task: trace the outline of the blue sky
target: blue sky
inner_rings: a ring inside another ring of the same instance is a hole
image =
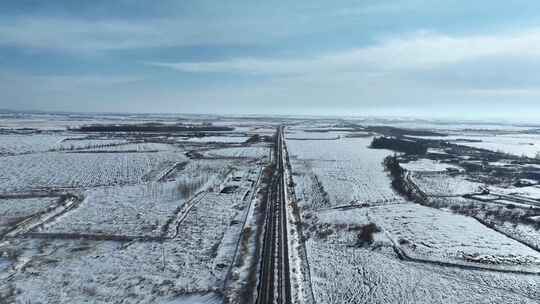
[[[207,113],[238,114],[399,115],[472,118],[499,117],[534,119],[540,114],[540,3],[536,1],[431,1],[409,0],[383,1],[206,1],[202,0],[158,1],[101,0],[93,1],[6,1],[0,4],[0,108],[75,111]]]

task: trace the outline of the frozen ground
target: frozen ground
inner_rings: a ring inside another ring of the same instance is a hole
[[[467,180],[466,177],[459,175],[453,176],[437,173],[426,173],[416,172],[411,174],[412,181],[428,196],[463,196],[461,195],[481,192],[481,188],[483,184]]]
[[[106,187],[86,191],[84,200],[77,209],[58,218],[53,222],[45,226],[40,232],[51,233],[103,234],[108,235],[149,236],[161,236],[162,228],[170,217],[174,215],[174,210],[181,206],[189,197],[184,197],[177,188],[177,182],[157,183],[153,182],[141,185],[112,187]]]
[[[59,198],[57,197],[36,197],[32,198],[20,198],[0,199],[0,236],[15,224],[39,212],[45,211],[49,207],[55,205]]]
[[[401,167],[409,171],[430,172],[444,172],[450,169],[459,171],[463,171],[464,169],[458,166],[434,160],[422,158],[418,160],[412,161],[405,163],[400,163]]]
[[[45,225],[32,225],[18,233],[0,238],[0,303],[222,303],[227,278],[242,280],[230,286],[252,286],[254,256],[243,256],[256,252],[257,215],[263,215],[260,203],[249,206],[260,169],[272,156],[268,143],[244,144],[250,134],[272,135],[284,119],[240,118],[220,119],[213,117],[192,118],[195,123],[207,122],[236,129],[228,135],[223,134],[187,140],[188,134],[78,134],[65,128],[90,123],[173,122],[180,118],[163,116],[84,116],[77,117],[41,115],[20,120],[0,118],[0,127],[20,127],[24,125],[57,132],[21,135],[0,135],[0,193],[14,197],[33,195],[57,195],[38,198],[0,199],[0,230],[57,204],[58,194],[66,192],[79,195],[84,199],[70,208],[60,208]],[[302,229],[304,237],[296,236],[290,245],[296,257],[301,256],[307,266],[294,259],[292,267],[311,282],[316,303],[540,303],[540,276],[523,273],[539,271],[540,253],[506,235],[537,245],[539,236],[534,227],[503,222],[493,223],[493,229],[473,218],[411,203],[395,192],[381,162],[393,151],[369,149],[372,137],[363,131],[347,132],[344,121],[321,119],[316,121],[296,120],[286,135],[294,182],[286,183],[294,188],[300,203],[301,224],[288,230]],[[481,184],[467,180],[466,173],[448,174],[446,168],[461,169],[452,165],[423,159],[403,165],[411,172],[411,179],[433,199],[465,206],[473,202],[460,195],[479,192]],[[483,130],[475,132],[502,145],[523,147],[521,143],[534,142],[535,138],[500,131],[501,126],[470,124],[452,125],[404,120],[400,125],[446,130],[457,136],[474,134],[459,128],[496,128],[498,133]],[[500,194],[539,199],[536,187],[499,188]],[[372,233],[373,241],[360,241],[360,234],[369,222],[380,229]],[[490,208],[507,208],[494,202],[482,203]],[[182,117],[182,122],[189,123],[191,118]],[[99,236],[116,236],[120,238],[103,238]]]
[[[51,149],[60,144],[60,142],[66,138],[66,136],[54,134],[38,134],[26,135],[0,134],[0,155],[5,154],[19,154],[35,152],[43,152]]]
[[[220,166],[211,166],[205,161],[195,161],[188,164],[175,181],[163,182],[152,182],[131,186],[105,187],[88,190],[85,194],[85,199],[76,210],[59,218],[53,223],[46,226],[42,231],[48,233],[67,233],[119,235],[136,236],[150,236],[154,237],[161,236],[165,225],[170,218],[174,216],[174,211],[180,208],[184,203],[201,190],[212,189],[220,190],[220,185],[231,171],[223,161]]]
[[[287,144],[295,181],[297,183],[296,192],[297,197],[305,202],[308,208],[314,201],[313,207],[320,208],[362,202],[385,204],[401,199],[390,186],[390,180],[382,165],[384,158],[393,152],[385,150],[376,150],[368,148],[372,138],[341,138],[337,140],[289,140]]]
[[[238,166],[237,172],[230,175],[236,178],[225,177],[222,186],[233,185],[239,187],[231,193],[222,193],[219,186],[211,191],[203,191],[199,200],[181,220],[175,223],[174,234],[160,241],[137,241],[125,242],[78,240],[19,238],[0,244],[0,252],[9,252],[8,259],[0,267],[6,263],[7,271],[0,275],[0,294],[19,303],[82,303],[86,302],[99,303],[121,302],[126,303],[221,303],[221,290],[234,254],[235,242],[242,227],[238,224],[247,208],[249,201],[246,195],[251,189],[258,173],[252,168]],[[130,195],[120,192],[116,194],[114,187],[109,190],[111,201],[116,199],[128,202],[131,194],[131,206],[122,205],[122,213],[118,207],[101,213],[102,221],[89,226],[85,219],[80,222],[91,231],[97,227],[123,227],[126,231],[114,231],[118,233],[136,233],[143,225],[141,218],[131,217],[138,211],[143,214],[144,221],[150,215],[164,219],[168,217],[164,214],[158,217],[157,206],[151,206],[144,202],[145,198],[154,196],[160,203],[167,203],[166,199],[172,198],[168,192],[172,182],[163,184],[162,192],[151,188],[148,194],[132,191]],[[52,226],[62,223],[68,218],[75,219],[83,217],[92,221],[99,220],[99,215],[92,218],[94,209],[101,210],[99,206],[85,209],[81,208],[58,219]],[[131,220],[126,222],[124,218],[117,219],[114,215],[121,215]],[[129,221],[137,219],[139,225],[134,225]],[[136,205],[137,195],[143,205]],[[130,208],[139,208],[131,213]],[[179,203],[175,199],[170,203]]]
[[[261,158],[269,155],[270,151],[268,147],[232,147],[234,148],[229,148],[213,149],[208,151],[207,154],[210,157],[222,157],[245,158]]]
[[[193,142],[197,142],[202,143],[206,142],[231,143],[242,143],[246,141],[250,137],[242,136],[207,136],[203,137],[191,137],[181,141]]]
[[[417,263],[408,262],[397,259],[390,248],[385,247],[375,250],[371,248],[358,248],[330,243],[323,240],[309,240],[307,243],[310,260],[312,281],[317,303],[424,303],[428,304],[439,303],[443,304],[452,303],[483,303],[487,304],[500,303],[538,303],[540,296],[537,286],[540,282],[538,276],[493,273],[482,271],[472,271],[455,268],[445,268]]]
[[[438,139],[452,142],[461,145],[489,150],[496,152],[501,152],[511,154],[518,156],[525,156],[534,158],[540,150],[540,135],[538,134],[508,132],[500,134],[493,133],[495,132],[484,133],[476,131],[474,132],[451,132],[449,136],[443,137],[436,137],[428,136],[419,138],[434,139]]]
[[[474,218],[407,202],[393,191],[390,180],[382,165],[383,158],[393,152],[367,149],[372,138],[341,138],[337,140],[287,140],[292,167],[296,194],[301,203],[310,276],[317,303],[538,303],[540,299],[538,274],[519,274],[506,272],[540,272],[540,253],[482,224]],[[444,199],[462,199],[461,195],[479,192],[483,184],[470,181],[462,174],[453,176],[445,174],[446,168],[461,169],[454,166],[428,160],[420,160],[404,165],[412,172],[411,178],[426,194]],[[373,233],[373,243],[360,241],[359,236],[363,226],[373,222],[380,231]]]
[[[143,153],[80,153],[50,152],[45,153],[0,157],[0,187],[1,191],[19,191],[32,189],[80,187],[93,187],[98,186],[132,184],[150,180],[161,171],[177,162],[187,160],[182,153],[169,152]]]

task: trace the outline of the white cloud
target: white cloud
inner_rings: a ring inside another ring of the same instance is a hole
[[[204,62],[178,62],[174,63],[152,62],[147,64],[157,66],[166,67],[185,72],[202,73],[239,73],[262,74],[302,74],[347,71],[381,72],[426,69],[430,69],[461,62],[495,56],[520,57],[540,57],[540,28],[524,32],[487,36],[469,36],[455,37],[439,34],[422,32],[404,37],[385,40],[376,45],[347,51],[305,58],[268,59],[264,58],[236,58],[222,61]]]

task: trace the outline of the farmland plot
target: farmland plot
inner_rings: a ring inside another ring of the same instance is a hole
[[[423,158],[418,160],[407,162],[409,163],[400,163],[400,166],[409,171],[428,172],[444,172],[450,169],[458,170],[459,171],[463,171],[464,169],[458,166],[437,161]]]
[[[333,140],[338,139],[341,137],[343,137],[349,133],[345,132],[334,131],[330,132],[308,132],[301,130],[297,130],[299,131],[295,131],[287,132],[286,136],[287,140]]]
[[[0,155],[12,155],[36,152],[42,152],[50,150],[59,144],[66,136],[55,134],[36,134],[26,135],[0,134]]]
[[[535,287],[540,281],[538,276],[511,274],[469,270],[458,267],[442,267],[428,263],[399,260],[392,248],[396,246],[412,257],[423,259],[439,259],[446,262],[465,264],[464,257],[473,257],[477,259],[468,263],[490,267],[506,267],[511,266],[528,270],[540,266],[534,262],[538,257],[538,253],[481,225],[473,219],[446,213],[438,210],[412,204],[400,204],[358,209],[320,211],[309,216],[308,225],[308,237],[306,244],[310,264],[311,279],[317,303],[510,303],[533,303],[540,298],[540,292]],[[371,245],[359,242],[360,227],[369,223],[375,223],[381,231],[374,233]]]
[[[438,303],[442,304],[453,303],[483,303],[487,304],[500,303],[537,303],[540,298],[540,294],[537,287],[540,281],[537,277],[520,275],[469,271],[460,269],[444,268],[407,262],[396,259],[388,247],[383,247],[377,250],[332,244],[324,241],[316,241],[310,239],[307,244],[310,259],[312,283],[317,303],[337,304],[342,303]]]
[[[43,153],[4,157],[0,157],[0,167],[4,170],[0,171],[0,189],[5,192],[49,188],[93,187],[97,186],[132,184],[150,180],[157,174],[175,162],[186,160],[185,156],[179,153],[168,152],[150,153],[73,153],[51,152]]]
[[[496,152],[501,152],[511,154],[517,156],[525,156],[534,158],[540,150],[540,135],[536,134],[520,133],[497,134],[493,133],[465,132],[460,133],[453,133],[445,137],[415,137],[430,139],[438,139],[452,142],[461,145],[488,150]]]
[[[226,162],[220,162],[221,166],[210,166],[205,160],[190,162],[175,180],[163,183],[153,182],[130,186],[110,187],[97,188],[87,191],[85,199],[78,209],[58,219],[54,223],[47,226],[43,231],[49,233],[83,233],[114,235],[141,236],[157,237],[162,235],[165,224],[184,203],[201,190],[212,189],[220,190],[220,185],[232,170]]]
[[[20,198],[0,199],[0,235],[5,232],[15,224],[39,212],[47,210],[47,208],[56,204],[58,197],[36,197],[34,198]]]
[[[28,300],[51,303],[80,303],[91,299],[92,303],[109,303],[112,299],[129,303],[148,303],[180,301],[188,294],[205,299],[217,299],[228,269],[228,265],[232,262],[234,249],[226,239],[237,237],[238,225],[231,225],[232,220],[240,217],[246,210],[247,201],[243,199],[246,188],[245,190],[228,194],[209,191],[200,202],[178,226],[178,235],[171,239],[160,242],[144,242],[122,243],[108,241],[104,242],[22,239],[16,240],[14,244],[4,244],[0,249],[10,250],[11,246],[18,248],[19,255],[13,262],[13,267],[17,268],[24,264],[25,271],[11,273],[12,278],[7,285],[0,286],[0,292],[4,289],[17,290],[16,298],[20,303]]]
[[[384,169],[382,163],[385,157],[391,154],[391,151],[368,149],[372,138],[340,138],[342,139],[329,141],[305,140],[298,141],[294,140],[288,141],[288,149],[294,174],[301,176],[295,190],[302,197],[319,197],[320,194],[309,194],[317,188],[321,189],[321,194],[327,198],[324,204],[328,207],[359,202],[366,202],[383,204],[401,199],[390,186],[391,182]]]
[[[182,141],[193,142],[203,143],[205,142],[212,143],[210,142],[223,143],[242,143],[246,141],[250,137],[242,136],[207,136],[203,137],[190,137]]]
[[[407,256],[424,260],[454,263],[462,265],[472,264],[490,268],[519,270],[535,272],[540,272],[540,253],[491,229],[486,227],[473,218],[455,214],[415,204],[398,204],[390,206],[379,206],[368,208],[339,211],[334,210],[322,212],[316,217],[318,226],[329,224],[333,227],[356,227],[370,223],[374,223],[383,231],[376,236],[374,240],[397,247],[404,252]],[[355,229],[340,231],[335,228],[328,229],[336,229],[337,233],[334,237],[330,236],[332,242],[352,246],[359,241],[356,237]]]
[[[456,176],[452,176],[440,173],[424,173],[416,172],[411,174],[411,179],[427,196],[461,196],[465,194],[477,193],[481,191],[483,184],[467,180],[465,177],[460,175]]]
[[[495,271],[536,271],[540,271],[540,253],[483,225],[472,218],[405,202],[392,190],[390,179],[383,170],[382,161],[390,152],[382,150],[368,150],[371,138],[344,138],[334,141],[291,140],[287,142],[293,173],[296,197],[300,200],[312,288],[317,303],[537,303],[540,297],[537,287],[540,279],[537,275],[525,275]],[[441,172],[447,167],[439,163],[426,164],[418,162],[411,176],[428,195],[459,197],[464,194],[478,192],[482,184],[469,181],[462,176],[450,176]],[[370,242],[362,241],[359,236],[363,226],[374,223],[379,232],[375,231]],[[350,202],[364,203],[359,206],[347,207]],[[494,270],[470,270],[468,266]]]
[[[508,234],[528,244],[530,244],[536,248],[540,248],[540,230],[533,227],[534,226],[523,224],[517,224],[517,225],[507,222],[502,223],[495,223],[494,225],[498,230]]]
[[[40,232],[55,233],[94,234],[140,236],[159,236],[163,226],[176,209],[184,203],[186,198],[181,195],[175,182],[161,183],[152,183],[131,186],[105,187],[87,191],[84,200],[77,209],[56,219],[56,221],[44,227]]]
[[[474,263],[511,269],[530,270],[534,272],[540,271],[540,253],[495,231],[484,226],[473,218],[442,211],[418,205],[404,204],[387,208],[383,207],[370,209],[369,216],[388,233],[393,240],[401,244],[401,248],[410,255],[430,260],[447,261],[458,263]]]
[[[164,143],[144,142],[140,142],[138,143],[118,143],[110,145],[102,145],[92,146],[89,148],[83,149],[76,152],[115,152],[119,153],[124,152],[144,152],[167,151],[177,151],[181,149],[169,144]]]
[[[213,149],[208,151],[207,154],[209,157],[242,158],[262,158],[269,155],[270,149],[267,147],[254,146],[256,147],[237,147],[229,148]]]
[[[119,146],[127,144],[129,141],[125,139],[109,139],[105,138],[101,139],[89,139],[81,136],[79,137],[72,137],[66,138],[52,146],[51,146],[50,150],[68,150],[95,149],[101,149]]]

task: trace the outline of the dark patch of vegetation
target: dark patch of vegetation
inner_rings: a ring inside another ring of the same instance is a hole
[[[422,155],[426,154],[427,150],[427,146],[422,143],[413,140],[393,138],[394,137],[374,137],[370,146],[370,147],[376,149],[389,149],[394,151],[403,152],[409,154],[413,154]]]
[[[262,137],[258,134],[254,134],[245,141],[247,143],[256,143],[262,141]]]
[[[373,240],[373,235],[376,233],[381,231],[381,229],[374,223],[370,223],[360,227],[360,231],[358,235],[357,234],[358,241],[358,245],[360,246],[372,244],[374,239]]]
[[[447,134],[439,133],[431,131],[426,130],[408,129],[386,126],[369,126],[364,129],[367,131],[375,132],[381,134],[388,136],[393,136],[400,137],[408,135],[411,136],[447,136]]]
[[[229,194],[236,192],[238,188],[238,186],[234,185],[232,186],[227,186],[222,189],[220,193]]]

